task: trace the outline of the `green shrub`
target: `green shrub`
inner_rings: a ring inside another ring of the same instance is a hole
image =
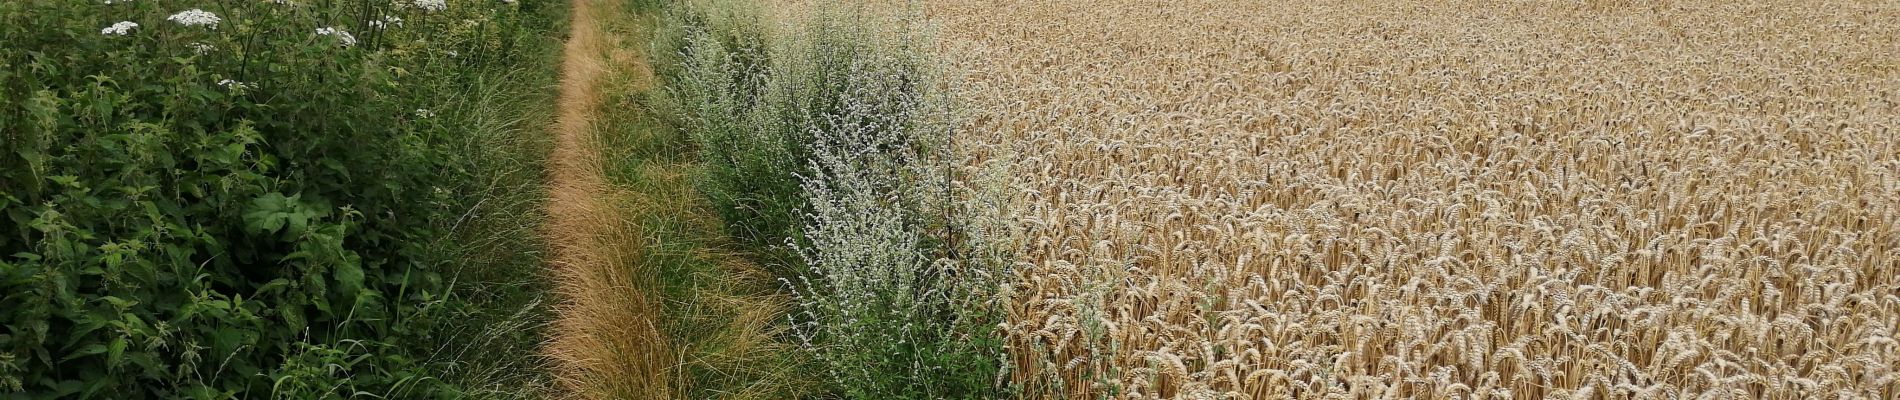
[[[444,9],[384,2],[205,0],[195,2],[26,0],[0,3],[0,133],[0,288],[0,393],[0,397],[210,398],[386,396],[405,397],[450,396],[463,390],[437,376],[430,360],[451,317],[473,312],[452,285],[465,259],[445,243],[493,173],[457,144],[476,118],[444,107],[460,91],[542,57],[549,11],[499,2],[458,2]],[[107,29],[123,21],[138,24],[130,29]]]

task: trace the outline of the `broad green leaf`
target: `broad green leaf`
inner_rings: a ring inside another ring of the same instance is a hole
[[[337,289],[338,293],[346,297],[351,297],[355,295],[358,290],[362,289],[365,276],[363,269],[356,263],[351,263],[347,262],[338,264],[333,270],[334,276],[338,284]]]
[[[107,363],[108,367],[115,369],[123,363],[123,357],[124,351],[127,345],[127,341],[122,337],[113,339],[109,346],[107,354]]]
[[[255,233],[274,233],[283,228],[291,212],[293,201],[280,193],[273,192],[253,200],[250,207],[243,216],[247,228]]]
[[[107,345],[98,343],[94,343],[85,346],[76,351],[69,353],[60,359],[61,362],[69,361],[83,357],[105,353],[109,350]]]

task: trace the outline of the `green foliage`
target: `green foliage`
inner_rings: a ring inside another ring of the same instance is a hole
[[[762,242],[789,242],[803,267],[787,283],[799,295],[794,332],[827,373],[828,380],[841,397],[867,399],[994,398],[1005,394],[996,384],[1001,368],[1001,348],[992,331],[1000,319],[997,290],[1009,257],[963,226],[969,192],[953,187],[951,135],[955,125],[929,55],[919,47],[930,42],[904,29],[889,30],[874,18],[838,11],[822,11],[801,30],[785,37],[771,37],[745,9],[750,3],[689,2],[672,10],[654,47],[669,55],[658,68],[673,115],[696,142],[708,170],[700,189],[720,208],[738,236]]]
[[[0,135],[0,286],[0,394],[0,398],[81,398],[454,397],[467,391],[437,377],[440,363],[429,361],[458,316],[477,313],[455,285],[462,262],[478,262],[446,242],[482,196],[471,191],[496,175],[458,145],[476,120],[444,100],[516,66],[539,62],[553,10],[484,2],[461,3],[437,13],[383,2],[206,0],[194,2],[26,0],[0,3]],[[198,7],[221,17],[215,28],[171,22],[167,16]],[[139,24],[121,36],[100,31],[122,20]],[[354,36],[315,33],[331,26]]]

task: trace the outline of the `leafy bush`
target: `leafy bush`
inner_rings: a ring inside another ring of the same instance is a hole
[[[417,397],[460,393],[455,384],[438,378],[430,361],[450,318],[475,313],[452,287],[468,252],[448,242],[483,193],[497,175],[463,145],[481,117],[441,108],[469,87],[493,87],[485,79],[540,60],[552,11],[502,2],[383,2],[206,0],[194,2],[29,0],[0,3],[0,127],[0,228],[0,353],[0,392],[31,398],[72,396],[118,398],[164,397],[211,398],[376,396]]]
[[[993,380],[1000,374],[1000,346],[991,333],[1000,317],[995,301],[1008,258],[1006,246],[977,241],[997,238],[962,225],[974,191],[954,185],[950,137],[955,124],[928,54],[917,46],[929,43],[909,30],[888,30],[905,22],[861,24],[863,16],[828,9],[814,14],[801,31],[775,37],[735,4],[702,2],[675,9],[656,47],[678,58],[660,68],[673,113],[698,144],[708,170],[702,191],[723,209],[739,235],[757,239],[790,241],[804,267],[790,282],[801,306],[793,318],[797,335],[829,373],[831,384],[849,398],[967,398],[1000,396]]]

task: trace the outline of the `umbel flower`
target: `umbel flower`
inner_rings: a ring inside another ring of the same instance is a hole
[[[176,22],[185,26],[206,26],[210,29],[216,29],[221,20],[216,14],[198,9],[193,9],[174,14],[167,18],[167,20]]]
[[[128,34],[132,29],[137,28],[139,24],[129,21],[123,21],[114,24],[102,30],[101,33],[105,35],[113,35],[124,36]]]
[[[357,42],[353,35],[339,28],[333,27],[324,27],[316,30],[317,35],[330,36],[336,36],[340,47],[353,47]]]
[[[438,12],[447,9],[446,0],[415,0],[413,4],[418,8],[430,12]]]
[[[404,21],[402,18],[395,16],[389,16],[385,15],[382,19],[370,21],[369,26],[374,29],[379,30],[385,29],[390,26],[395,26],[400,27]]]
[[[234,90],[247,89],[255,87],[251,84],[230,79],[222,79],[217,84],[226,88]]]

